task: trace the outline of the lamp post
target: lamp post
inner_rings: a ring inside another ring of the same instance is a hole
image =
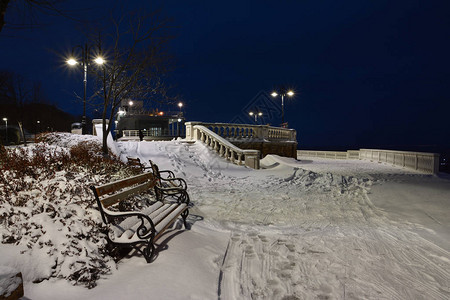
[[[92,47],[86,44],[83,46],[80,45],[73,47],[72,52],[77,48],[81,50],[82,58],[81,62],[83,69],[84,77],[83,81],[84,85],[83,106],[82,127],[82,134],[86,134],[86,104],[87,82],[87,75],[89,62],[90,58],[90,54]],[[78,64],[78,62],[73,56],[66,61],[70,66],[74,66]],[[93,61],[98,65],[102,65],[105,61],[101,56],[97,56]]]
[[[7,117],[3,118],[3,122],[4,120],[6,124],[5,130],[6,138],[6,144],[8,144],[8,127],[7,123],[8,119],[6,118]]]
[[[261,112],[256,112],[258,113],[250,111],[249,114],[250,116],[254,116],[255,123],[257,124],[257,117],[260,116],[260,117],[264,114]]]
[[[278,94],[275,90],[271,95],[274,97],[281,96],[282,102],[282,124],[284,124],[284,97],[287,96],[291,97],[295,94],[294,93],[292,90],[288,90],[288,91],[283,87],[278,90]]]
[[[182,118],[182,110],[183,104],[184,103],[180,102],[176,105],[178,105],[179,109],[177,128],[177,136],[180,137],[180,132],[181,132],[180,128],[182,119],[181,116]]]

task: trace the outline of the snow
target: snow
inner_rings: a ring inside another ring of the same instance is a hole
[[[187,180],[189,194],[194,205],[188,219],[192,229],[186,231],[179,222],[156,243],[160,255],[149,265],[143,257],[132,255],[120,261],[109,275],[103,275],[94,289],[70,285],[66,280],[53,278],[39,283],[32,283],[26,273],[46,271],[46,267],[29,258],[22,261],[18,247],[1,244],[0,249],[0,265],[13,266],[23,271],[25,296],[31,299],[149,299],[416,299],[448,299],[450,295],[450,229],[450,181],[448,177],[425,175],[392,166],[356,160],[338,160],[310,158],[298,160],[268,155],[261,163],[263,169],[255,170],[228,163],[202,144],[175,140],[167,142],[121,142],[114,145],[115,150],[125,162],[127,156],[139,157],[143,163],[150,159],[159,165],[161,170],[169,169]]]
[[[17,288],[22,282],[23,281],[19,278],[21,277],[16,276],[18,272],[14,269],[9,267],[4,266],[0,266],[0,296],[6,296],[4,297],[10,296],[12,292],[14,292]]]

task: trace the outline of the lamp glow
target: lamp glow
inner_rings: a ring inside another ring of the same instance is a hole
[[[102,57],[98,57],[93,61],[97,64],[100,65],[104,64],[105,61],[104,60]]]
[[[279,95],[275,92],[271,92],[273,93],[271,94],[274,98],[275,97]]]
[[[290,90],[290,91],[287,92],[288,97],[289,96],[293,96],[294,94],[294,92]]]
[[[71,58],[67,60],[67,63],[72,66],[77,64],[77,61],[73,58]]]

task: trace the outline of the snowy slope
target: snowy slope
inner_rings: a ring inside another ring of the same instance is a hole
[[[372,200],[371,190],[391,183],[393,178],[414,179],[419,191],[422,180],[430,180],[445,192],[432,194],[436,206],[433,210],[448,211],[448,180],[418,175],[388,166],[357,161],[347,162],[345,166],[333,166],[333,161],[300,161],[272,156],[266,157],[261,164],[267,169],[255,170],[236,166],[221,159],[201,143],[192,144],[179,141],[165,142],[125,142],[116,144],[123,160],[128,156],[139,157],[144,163],[151,159],[163,169],[170,169],[187,180],[193,205],[189,221],[192,225],[190,232],[176,229],[166,236],[167,241],[159,245],[160,255],[153,264],[146,264],[143,258],[134,256],[123,260],[113,274],[100,281],[98,286],[92,290],[69,286],[64,281],[54,281],[25,285],[25,296],[34,299],[78,299],[83,297],[91,299],[286,299],[448,299],[450,295],[450,259],[449,250],[444,243],[436,243],[418,234],[416,220],[411,220],[413,213],[408,213],[402,218],[394,218],[390,209],[401,210],[408,203],[394,192],[377,193],[387,201],[401,205],[379,208]],[[443,237],[450,220],[439,217],[440,227],[430,228],[421,225],[430,235]],[[417,205],[426,205],[428,193],[421,194],[422,202],[416,197]],[[376,203],[382,203],[378,196]]]

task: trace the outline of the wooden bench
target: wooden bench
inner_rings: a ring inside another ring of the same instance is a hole
[[[140,168],[143,171],[147,170],[152,168],[141,163],[139,158],[127,157],[127,162],[129,166],[134,167]]]
[[[150,160],[150,166],[146,166],[140,162],[139,158],[126,157],[130,166],[139,168],[143,171],[150,169],[152,170],[153,174],[156,178],[156,184],[154,188],[155,193],[158,200],[161,201],[172,198],[183,202],[185,201],[189,202],[189,196],[187,192],[187,184],[184,179],[175,177],[175,175],[172,171],[168,170],[159,171],[159,167]],[[161,173],[167,174],[165,177],[161,176]]]
[[[187,190],[187,185],[186,181],[182,178],[176,178],[174,173],[170,170],[166,170],[160,171],[158,166],[151,160],[149,160],[150,166],[154,175],[156,176],[158,185],[163,188],[175,188]],[[165,176],[160,175],[164,173],[165,173],[169,174]]]
[[[187,229],[186,219],[189,213],[189,197],[179,197],[174,201],[156,201],[145,207],[139,211],[117,211],[122,201],[129,199],[132,196],[146,192],[156,186],[157,180],[155,176],[151,173],[145,173],[99,186],[92,186],[90,187],[94,194],[104,223],[108,226],[107,240],[118,247],[133,247],[144,256],[147,262],[150,263],[155,253],[155,248],[154,244],[163,233],[168,228],[181,216],[183,220],[185,228]]]

